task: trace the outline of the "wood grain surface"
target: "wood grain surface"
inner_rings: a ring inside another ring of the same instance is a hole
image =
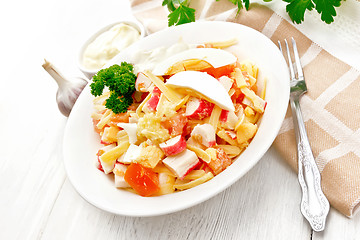
[[[0,83],[0,137],[1,154],[0,169],[0,239],[246,239],[286,239],[317,240],[360,239],[360,214],[350,220],[331,208],[326,229],[323,233],[313,233],[301,214],[299,208],[301,194],[296,175],[272,147],[256,166],[232,186],[206,202],[176,213],[155,217],[138,218],[118,216],[101,210],[86,202],[75,190],[67,178],[62,159],[62,138],[67,119],[59,113],[55,102],[56,84],[41,67],[43,57],[49,59],[68,76],[82,76],[76,65],[77,53],[81,45],[92,32],[110,22],[130,16],[129,5],[126,0],[113,0],[100,2],[92,0],[64,1],[46,0],[23,1],[7,1],[1,8],[0,23],[3,32],[0,47],[0,62],[2,73]]]

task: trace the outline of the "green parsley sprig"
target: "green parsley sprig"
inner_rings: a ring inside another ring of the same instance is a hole
[[[286,6],[286,11],[293,22],[299,24],[304,21],[305,11],[312,11],[314,8],[321,16],[321,20],[328,24],[332,23],[336,14],[336,10],[335,8],[340,6],[342,0],[281,0],[288,3]],[[170,12],[168,16],[168,26],[178,25],[191,22],[195,22],[195,10],[189,6],[191,0],[163,0],[162,5],[167,7]],[[250,0],[227,0],[237,6],[239,12],[244,6],[247,11],[250,5]],[[262,0],[265,2],[270,2],[273,0]]]
[[[180,25],[185,23],[194,22],[195,22],[195,9],[189,7],[189,1],[187,0],[165,0],[162,2],[162,6],[166,5],[170,12],[168,16],[168,24],[169,26],[176,25]]]
[[[135,92],[135,86],[136,76],[133,72],[133,65],[125,62],[121,62],[120,66],[116,64],[110,67],[101,70],[93,77],[93,81],[90,85],[91,89],[91,94],[95,96],[99,96],[102,94],[105,87],[108,87],[110,91],[110,97],[106,100],[105,107],[112,110],[115,114],[122,113],[126,112],[128,108],[133,102],[132,94]]]

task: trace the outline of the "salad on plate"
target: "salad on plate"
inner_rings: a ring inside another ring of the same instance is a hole
[[[239,59],[232,53],[225,49],[236,43],[235,39],[227,42],[207,43],[183,47],[173,47],[177,51],[166,51],[155,49],[142,57],[140,61],[133,63],[124,61],[101,70],[94,76],[90,91],[94,96],[94,111],[92,117],[94,127],[103,146],[97,152],[97,168],[105,174],[114,176],[115,187],[130,191],[143,196],[158,196],[192,188],[210,180],[225,170],[247,148],[257,131],[261,118],[266,108],[265,94],[266,90],[266,79],[259,79],[259,69],[256,64],[248,60]]]

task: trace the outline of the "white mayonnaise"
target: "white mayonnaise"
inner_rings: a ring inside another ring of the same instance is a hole
[[[110,60],[114,57],[121,51],[136,41],[140,38],[140,32],[133,27],[129,25],[124,23],[120,23],[112,27],[112,28],[98,36],[95,40],[88,45],[84,52],[82,62],[83,66],[89,69],[98,69],[102,67]]]
[[[166,59],[176,54],[187,50],[191,48],[193,48],[197,45],[192,45],[182,42],[184,41],[180,41],[168,47],[159,47],[149,51],[145,51],[138,49],[138,51],[135,51],[131,57],[131,61],[134,65],[134,69],[136,73],[146,70],[152,71],[155,67]]]

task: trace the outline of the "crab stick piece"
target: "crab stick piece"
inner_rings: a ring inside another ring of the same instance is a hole
[[[181,179],[187,175],[194,167],[196,167],[199,162],[200,162],[197,156],[193,151],[186,149],[186,150],[176,155],[166,157],[162,162],[166,165],[165,166],[169,168],[175,175]]]
[[[191,97],[188,101],[186,105],[186,109],[185,114],[188,118],[193,119],[202,119],[211,115],[211,113],[214,107],[214,104],[207,101],[203,99],[200,99],[195,97]]]
[[[183,136],[181,135],[179,135],[175,137],[170,139],[165,142],[164,142],[159,145],[162,150],[165,154],[166,156],[170,156],[175,155],[185,150],[186,146],[186,142]]]
[[[234,112],[235,111],[222,110],[220,117],[220,122],[221,126],[227,129],[231,129],[232,131],[235,127],[237,122],[238,122],[239,118]]]
[[[124,178],[126,170],[127,170],[127,166],[123,164],[119,163],[116,163],[114,169],[113,168],[114,177],[115,187],[120,188],[127,188],[131,186],[126,182]]]
[[[215,131],[212,125],[208,124],[199,124],[195,126],[191,133],[191,137],[192,137],[202,144],[207,147],[212,147],[216,142],[216,138]]]
[[[149,92],[152,87],[154,84],[152,82],[144,73],[140,72],[139,74],[138,72],[137,78],[135,82],[135,89],[140,92]]]
[[[159,88],[155,87],[154,88],[151,93],[151,96],[145,104],[143,110],[145,112],[155,112],[159,103],[161,92]]]

